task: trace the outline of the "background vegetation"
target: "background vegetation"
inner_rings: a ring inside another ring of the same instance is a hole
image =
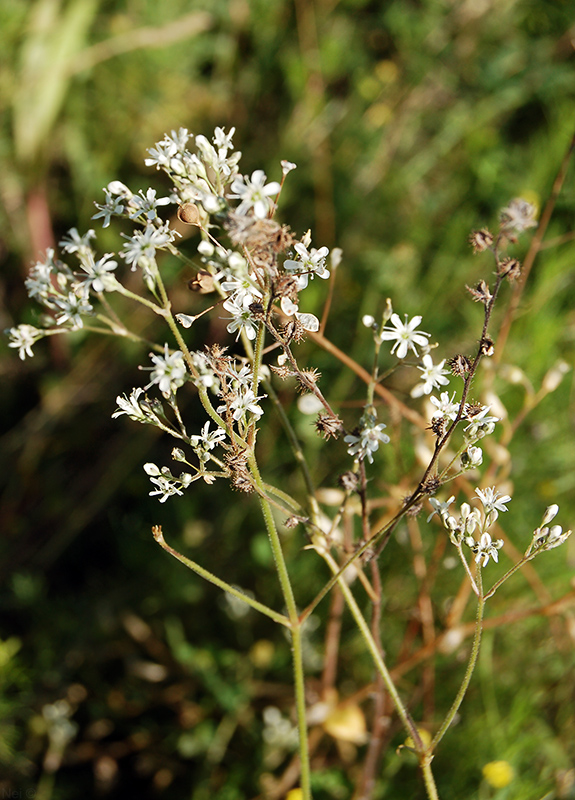
[[[298,163],[285,188],[280,215],[300,235],[311,226],[315,244],[344,248],[327,335],[361,363],[370,364],[370,342],[359,322],[363,314],[380,312],[388,295],[399,313],[420,314],[445,355],[473,350],[481,315],[464,290],[492,267],[471,254],[466,239],[471,228],[495,222],[498,210],[517,194],[544,204],[575,128],[575,21],[570,0],[196,0],[8,0],[0,6],[0,145],[2,329],[35,318],[22,283],[31,261],[73,226],[85,231],[106,183],[117,178],[135,188],[162,187],[161,176],[142,166],[146,148],[180,125],[209,136],[215,125],[234,126],[244,172],[260,167],[277,180],[282,157]],[[219,594],[160,551],[149,533],[154,522],[211,570],[277,601],[262,524],[249,500],[218,486],[161,506],[148,496],[143,461],[166,463],[170,447],[150,430],[110,418],[116,395],[140,384],[147,352],[128,344],[76,336],[42,343],[32,361],[21,362],[0,343],[2,526],[0,545],[0,788],[8,792],[40,786],[38,797],[133,796],[231,800],[260,794],[262,711],[268,705],[289,709],[289,646],[264,619],[238,614]],[[462,717],[433,763],[443,799],[575,797],[574,615],[568,599],[558,615],[544,614],[491,628]],[[513,383],[502,367],[494,385],[512,418],[520,412],[528,382],[537,390],[545,373],[560,357],[572,366],[575,331],[575,193],[572,164],[500,362],[520,367],[527,383]],[[513,496],[506,533],[520,548],[546,506],[557,501],[566,524],[575,524],[575,474],[573,372],[527,417],[510,444]],[[537,563],[538,575],[519,576],[491,603],[490,615],[544,605],[573,589],[574,542]],[[400,535],[384,557],[390,653],[397,653],[414,603],[414,587],[403,578],[410,545]],[[322,387],[352,421],[361,403],[362,388],[327,355],[308,344],[310,361],[323,371]],[[322,748],[318,798],[350,797],[355,757],[331,741]],[[410,759],[394,757],[397,732],[374,796],[416,798],[424,794]],[[351,623],[344,619],[343,693],[351,694],[373,679]],[[62,757],[41,709],[66,697],[78,731]],[[325,487],[333,486],[346,457],[340,444],[326,452],[304,423],[299,423]],[[433,702],[444,709],[459,681],[453,654],[436,656]],[[294,482],[288,449],[272,429],[261,445],[270,475]],[[512,762],[517,778],[498,794],[481,783],[481,765],[498,758]],[[185,289],[191,270],[167,263],[174,301],[192,313],[202,300]],[[382,494],[402,476],[390,460],[373,479]],[[112,227],[98,236],[101,252],[119,247],[119,230]],[[461,576],[444,571],[442,598],[457,591]],[[198,332],[198,342],[223,336],[217,320]],[[426,527],[423,554],[430,558],[439,532]],[[403,692],[416,692],[421,676],[416,670],[404,677]],[[314,576],[303,559],[300,586],[313,585]],[[155,322],[143,317],[133,323],[153,335]],[[322,308],[324,286],[317,286],[317,313]]]

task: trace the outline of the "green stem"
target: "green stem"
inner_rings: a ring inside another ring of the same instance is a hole
[[[144,298],[139,295],[132,292],[120,284],[121,288],[118,288],[117,291],[124,296],[129,298],[147,307],[153,311],[158,314],[163,315],[163,309],[155,303]]]
[[[246,603],[257,611],[267,616],[276,622],[290,628],[290,622],[286,616],[275,611],[267,606],[252,598],[240,590],[219,578],[195,562],[189,559],[171,547],[166,543],[160,527],[154,527],[152,531],[155,539],[160,545],[167,552],[197,574],[214,585]]]
[[[520,569],[537,555],[536,551],[523,557],[520,561],[515,564],[502,576],[484,596],[484,601],[492,597],[500,586],[512,575]]]
[[[317,524],[317,520],[319,516],[319,509],[315,495],[315,487],[308,466],[307,462],[296,433],[270,381],[266,379],[263,383],[267,393],[273,403],[290,443],[294,456],[302,475],[307,491],[309,508],[308,511],[313,521]]]
[[[254,482],[259,490],[259,500],[267,531],[282,593],[288,616],[292,642],[292,656],[297,719],[299,738],[300,770],[300,781],[303,800],[311,800],[311,782],[308,737],[306,717],[305,686],[303,663],[301,635],[302,623],[299,618],[292,587],[287,568],[278,532],[275,523],[271,507],[264,495],[264,486],[253,451],[248,457],[248,461]]]
[[[344,596],[345,600],[372,657],[376,668],[383,680],[387,690],[402,721],[407,731],[415,743],[421,742],[417,729],[408,711],[404,705],[398,693],[395,685],[369,627],[349,587],[344,578],[341,575],[338,579],[338,584]],[[334,575],[339,573],[339,567],[330,554],[324,554],[324,558]]]
[[[286,492],[270,484],[264,483],[263,485],[268,496],[273,495],[282,500],[285,505],[295,514],[301,516],[304,514],[304,510],[297,501]]]
[[[471,653],[464,678],[456,697],[451,707],[439,729],[428,748],[428,753],[431,755],[451,725],[467,691],[476,664],[480,646],[482,631],[482,627],[485,603],[485,597],[483,596],[482,575],[481,566],[477,571],[476,581],[479,592],[475,632]]]
[[[439,796],[437,790],[433,774],[431,768],[431,758],[425,757],[420,765],[422,770],[425,786],[429,800],[439,800]]]

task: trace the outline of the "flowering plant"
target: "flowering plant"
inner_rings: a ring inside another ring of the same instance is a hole
[[[420,329],[423,317],[396,314],[389,299],[379,317],[367,316],[362,320],[373,338],[373,365],[370,373],[338,351],[323,335],[325,323],[307,309],[306,291],[316,277],[333,284],[343,253],[312,245],[311,231],[300,237],[274,219],[284,181],[295,165],[283,161],[281,181],[270,181],[260,168],[249,176],[239,173],[240,153],[233,149],[233,132],[217,128],[211,141],[180,128],[150,149],[146,164],[166,173],[174,185],[169,196],[157,197],[155,189],[135,193],[117,180],[109,184],[95,216],[106,228],[115,216],[136,224],[119,253],[96,256],[93,229],[81,236],[75,228],[60,242],[63,253],[76,259],[74,267],[60,260],[52,249],[33,266],[26,284],[31,297],[43,305],[47,313],[41,325],[20,325],[9,330],[10,344],[24,360],[40,339],[83,329],[141,339],[124,325],[112,303],[114,293],[122,295],[164,319],[176,347],[165,341],[152,346],[147,383],[118,398],[113,416],[156,427],[178,441],[171,454],[177,468],[147,463],[143,467],[152,485],[150,494],[162,503],[193,490],[193,483],[228,480],[234,489],[255,496],[263,515],[285,610],[276,610],[170,547],[159,524],[153,528],[153,536],[165,551],[242,603],[286,628],[292,644],[296,731],[289,729],[282,739],[297,742],[298,766],[269,790],[274,797],[298,781],[304,799],[311,797],[310,727],[368,749],[358,789],[367,798],[381,754],[383,714],[388,700],[410,737],[406,746],[416,754],[429,798],[439,797],[431,768],[432,756],[456,715],[471,679],[480,646],[485,603],[510,576],[533,558],[564,543],[571,532],[550,523],[558,514],[558,505],[548,506],[522,557],[486,590],[483,574],[505,545],[497,522],[512,498],[500,487],[485,485],[478,470],[483,460],[483,440],[493,434],[500,420],[498,409],[469,396],[480,362],[493,356],[495,345],[488,331],[494,306],[505,283],[519,280],[522,266],[505,251],[518,235],[536,225],[536,208],[519,198],[502,210],[497,233],[484,229],[471,234],[473,251],[490,253],[495,265],[495,279],[468,288],[472,298],[483,306],[483,325],[475,354],[449,354],[434,362],[432,334]],[[412,525],[426,503],[443,526],[478,602],[473,644],[459,692],[432,737],[423,734],[397,687],[381,641],[382,583],[378,559],[401,524]],[[358,703],[338,704],[329,680],[320,699],[308,699],[304,670],[304,627],[319,604],[331,591],[345,602],[374,664],[376,697],[371,736],[367,735],[365,716]],[[348,469],[340,476],[336,513],[328,518],[301,444],[277,392],[282,381],[295,381],[303,395],[301,407],[315,410],[315,430],[327,440],[342,440],[349,458]],[[393,414],[405,417],[421,431],[421,471],[402,499],[388,497],[388,514],[376,520],[369,483],[371,466],[394,442]],[[182,222],[196,227],[202,236],[196,252],[201,263],[192,287],[213,298],[211,305],[194,316],[173,307],[161,270],[162,253],[185,258],[178,247],[178,232],[158,212],[173,203]],[[301,364],[297,346],[306,337],[335,355],[364,379],[367,393],[360,418],[347,424],[321,388],[318,370]],[[274,412],[283,425],[306,490],[299,498],[265,479],[257,448],[259,427]],[[299,608],[292,581],[293,575],[278,528],[278,518],[288,531],[300,526],[308,549],[327,565],[332,576],[304,609]],[[223,314],[229,341],[192,349],[196,319],[209,312]],[[419,373],[409,395],[424,404],[421,413],[399,399],[383,382],[400,365]],[[179,398],[190,389],[194,389],[208,418],[199,431],[189,432]],[[269,741],[276,741],[270,727],[286,727],[286,721],[268,709],[265,714]],[[457,495],[438,500],[447,484],[466,496],[457,514],[451,509]],[[136,294],[120,263],[140,274],[145,294]],[[361,587],[372,606],[369,622],[357,596]],[[379,374],[383,347],[392,365],[386,374]],[[559,364],[552,374],[560,376],[565,369]],[[470,480],[483,486],[470,490]],[[347,537],[340,529],[346,519]]]

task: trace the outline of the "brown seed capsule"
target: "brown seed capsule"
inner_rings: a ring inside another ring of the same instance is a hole
[[[492,356],[494,352],[494,342],[489,336],[485,336],[482,340],[480,344],[481,352],[484,356]]]
[[[466,286],[467,289],[472,296],[476,302],[480,302],[486,305],[491,301],[492,297],[488,284],[483,280],[481,280],[476,287],[472,287]]]
[[[316,429],[319,434],[323,435],[326,440],[332,437],[337,438],[341,433],[343,429],[343,424],[341,419],[337,416],[332,416],[324,412],[323,412],[318,415],[315,424]]]
[[[359,480],[357,474],[351,471],[348,471],[339,476],[338,482],[341,487],[346,491],[352,492],[356,490],[358,485]]]
[[[180,221],[186,224],[195,225],[199,225],[200,216],[199,211],[196,205],[190,203],[186,203],[178,208],[177,216]]]
[[[488,229],[485,228],[480,230],[472,232],[469,238],[469,241],[472,246],[474,253],[478,253],[487,250],[493,243],[493,236]]]
[[[514,258],[504,258],[498,265],[498,271],[500,275],[504,275],[511,283],[521,275],[521,265],[520,261]]]
[[[461,354],[458,354],[449,360],[448,363],[454,376],[465,378],[471,369],[472,363],[469,358]]]
[[[188,289],[194,292],[198,292],[204,294],[214,291],[214,283],[212,275],[205,270],[199,270],[195,278],[192,279],[187,282]]]

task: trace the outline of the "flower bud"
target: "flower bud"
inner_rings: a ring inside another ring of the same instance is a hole
[[[542,526],[547,525],[550,521],[554,519],[557,514],[559,510],[559,506],[556,504],[551,504],[546,510],[542,522]]]
[[[552,367],[546,374],[543,379],[542,388],[545,393],[549,393],[555,391],[562,381],[564,376],[570,369],[569,365],[565,361],[560,361]]]

